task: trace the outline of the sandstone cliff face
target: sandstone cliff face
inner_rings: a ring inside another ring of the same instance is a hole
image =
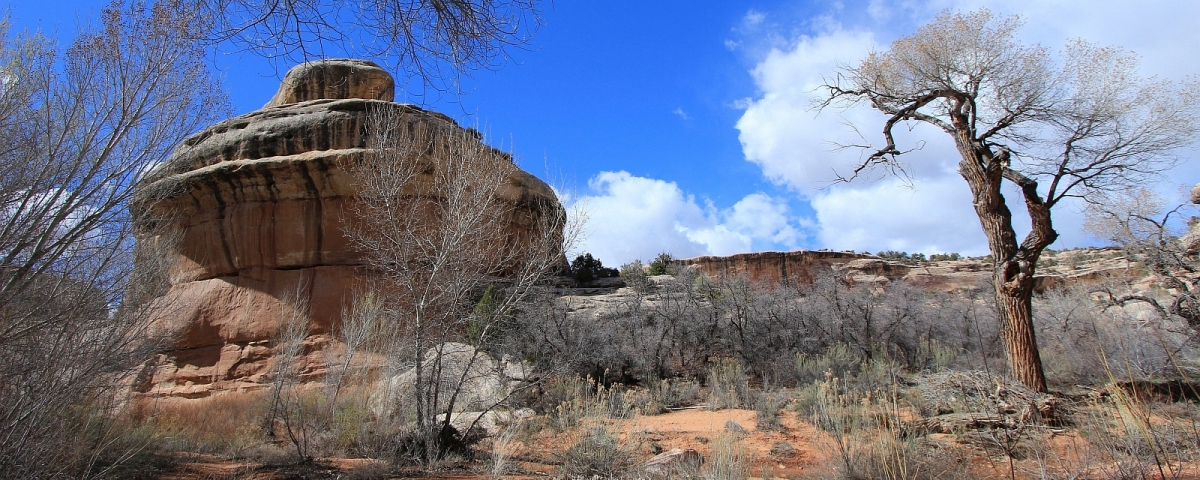
[[[832,274],[845,278],[853,284],[880,286],[899,281],[921,288],[948,291],[968,289],[973,290],[990,288],[991,262],[971,259],[910,264],[886,260],[869,254],[829,251],[794,251],[739,254],[728,256],[704,256],[681,260],[681,264],[693,266],[708,276],[743,276],[751,281],[771,284],[810,283],[819,275]],[[1044,254],[1037,281],[1039,291],[1056,286],[1071,284],[1096,284],[1114,276],[1118,277],[1130,275],[1130,266],[1118,248],[1091,248]]]
[[[159,324],[182,332],[173,350],[153,361],[139,390],[150,394],[197,397],[221,390],[259,389],[271,356],[271,340],[279,324],[284,296],[296,295],[310,304],[310,352],[330,345],[328,332],[339,320],[343,305],[370,272],[342,229],[352,215],[356,189],[351,167],[366,151],[364,128],[368,108],[391,108],[410,124],[438,131],[463,130],[449,117],[411,105],[392,103],[394,86],[391,76],[370,61],[332,60],[301,65],[289,72],[276,96],[262,109],[217,124],[189,138],[139,186],[134,212],[138,221],[167,223],[180,239],[172,244],[170,290],[156,302]],[[535,177],[512,165],[507,171],[502,197],[520,209],[561,208],[551,188]],[[313,374],[322,368],[321,355],[312,355],[306,371]],[[519,216],[514,214],[513,228],[521,228]],[[166,241],[162,238],[145,238],[141,241]]]
[[[830,272],[853,261],[876,257],[846,252],[800,250],[789,252],[766,252],[739,254],[727,256],[704,256],[681,260],[681,264],[694,266],[701,272],[712,277],[727,276],[743,276],[755,282],[764,282],[778,284],[795,281],[810,282],[823,272]]]

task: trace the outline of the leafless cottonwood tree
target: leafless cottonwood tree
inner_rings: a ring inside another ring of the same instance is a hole
[[[185,38],[195,18],[179,5],[135,0],[110,4],[97,28],[85,28],[65,50],[39,34],[0,32],[0,473],[23,478],[83,474],[104,451],[118,379],[159,347],[142,307],[159,292],[162,268],[153,268],[154,244],[140,249],[145,265],[139,278],[131,278],[135,256],[128,208],[134,184],[181,140],[224,110],[224,96],[205,66],[201,48]]]
[[[538,25],[537,0],[282,0],[202,0],[199,4],[212,19],[211,41],[230,42],[234,46],[269,58],[297,62],[347,55],[371,58],[390,68],[399,69],[414,81],[438,89],[455,86],[458,76],[469,70],[496,68],[505,60],[505,49],[525,44]]]
[[[884,147],[865,147],[869,153],[845,181],[877,168],[904,175],[899,158],[911,150],[899,146],[894,131],[907,122],[923,122],[939,128],[953,139],[961,157],[958,170],[972,191],[974,207],[987,238],[993,259],[993,278],[1011,371],[1017,380],[1039,392],[1047,389],[1032,322],[1032,297],[1036,264],[1041,252],[1057,238],[1050,213],[1062,200],[1141,183],[1175,164],[1174,150],[1195,141],[1200,101],[1195,84],[1182,85],[1137,75],[1137,58],[1130,52],[1076,41],[1065,48],[1063,61],[1056,63],[1044,46],[1022,44],[1015,34],[1021,23],[1018,18],[995,18],[987,9],[968,14],[944,12],[913,34],[895,41],[888,51],[873,53],[856,65],[844,68],[826,87],[828,94],[822,106],[849,107],[864,103],[888,116],[883,128]],[[1032,222],[1030,233],[1019,242],[1012,224],[1012,213],[1001,189],[1006,182],[1016,186]]]
[[[532,294],[539,283],[563,263],[565,248],[570,246],[578,229],[568,227],[566,212],[554,199],[522,194],[511,157],[482,143],[474,132],[437,119],[411,113],[393,104],[382,104],[367,113],[368,151],[354,170],[359,196],[354,220],[347,233],[380,277],[376,298],[389,304],[386,309],[401,342],[389,359],[415,369],[413,397],[422,461],[439,459],[454,440],[450,416],[467,377],[448,382],[443,377],[443,361],[460,361],[458,352],[443,351],[447,342],[481,345],[507,324],[509,315]],[[491,284],[497,286],[484,315],[475,308],[478,301]],[[470,366],[484,354],[475,350],[462,372],[478,371]]]

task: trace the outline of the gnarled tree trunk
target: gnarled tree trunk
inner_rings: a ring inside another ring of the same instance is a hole
[[[973,139],[969,129],[963,128],[955,138],[963,158],[958,170],[970,187],[974,198],[974,206],[988,241],[993,258],[993,282],[1007,356],[1011,373],[1016,380],[1038,392],[1048,391],[1034,329],[1031,303],[1037,259],[1044,248],[1052,243],[1057,236],[1051,225],[1049,207],[1037,196],[1037,183],[1008,170],[1009,154],[1005,149],[995,153],[986,145]],[[1032,230],[1022,243],[1018,244],[1012,224],[1012,215],[1000,190],[1003,181],[1006,177],[1021,187],[1032,222]]]

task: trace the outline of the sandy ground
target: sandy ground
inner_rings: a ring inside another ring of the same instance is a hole
[[[715,410],[691,409],[653,416],[641,416],[629,419],[586,420],[579,428],[559,433],[548,427],[513,438],[501,451],[523,474],[502,477],[521,479],[546,479],[559,471],[564,452],[588,429],[602,427],[618,438],[621,445],[644,461],[659,451],[667,451],[673,448],[694,449],[706,458],[711,458],[713,444],[721,435],[730,435],[730,421],[745,431],[735,435],[748,460],[750,478],[832,478],[838,460],[829,436],[806,422],[799,421],[793,412],[781,412],[782,431],[758,431],[753,410]],[[273,480],[312,478],[385,478],[377,474],[363,474],[372,468],[372,460],[348,459],[324,459],[308,467],[262,467],[211,456],[189,455],[171,473],[156,477],[176,480],[231,479]],[[1081,478],[1115,478],[1117,467],[1094,458],[1087,440],[1068,428],[1052,432],[1036,452],[1028,452],[1015,466],[1016,478],[1041,478],[1039,468],[1047,468],[1058,476],[1069,471]],[[944,451],[964,455],[960,466],[974,478],[1010,478],[1008,458],[979,441],[968,441],[963,435],[931,434],[926,439],[947,447]],[[489,475],[461,470],[456,473],[419,474],[415,472],[403,473],[389,478],[487,479]],[[1168,472],[1168,478],[1200,479],[1194,464],[1180,471]],[[479,473],[483,465],[459,465]],[[491,440],[485,440],[479,447],[488,452]],[[1148,478],[1159,478],[1154,471]],[[779,448],[784,443],[792,448]]]

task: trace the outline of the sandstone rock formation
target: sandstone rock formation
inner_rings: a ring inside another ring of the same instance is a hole
[[[174,265],[169,276],[170,290],[157,302],[159,324],[181,331],[174,348],[153,362],[138,390],[156,395],[199,397],[216,391],[260,388],[272,353],[271,340],[280,321],[285,296],[292,295],[308,304],[312,336],[307,341],[309,352],[330,346],[329,332],[357,285],[371,275],[343,230],[353,211],[356,188],[350,167],[367,152],[364,125],[369,108],[392,109],[413,128],[422,127],[432,131],[463,131],[451,118],[412,105],[393,103],[394,85],[391,76],[370,61],[332,60],[299,65],[287,74],[278,93],[264,108],[217,124],[190,137],[139,186],[133,214],[142,225],[157,225],[155,232],[172,232],[179,237],[142,235],[141,241],[165,243]],[[540,180],[510,164],[501,196],[529,216],[541,208],[561,208],[552,190]],[[318,373],[322,367],[321,355],[310,355],[306,373]],[[522,227],[514,214],[512,228]]]
[[[728,256],[704,256],[680,260],[680,264],[693,266],[703,273],[710,276],[743,276],[755,282],[767,282],[775,284],[786,283],[793,281],[810,282],[823,272],[833,271],[835,267],[841,266],[857,260],[877,257],[849,252],[819,251],[800,250],[789,252],[766,252],[739,254]]]
[[[794,251],[790,252],[766,252],[718,256],[704,256],[681,260],[679,264],[693,266],[708,276],[743,276],[751,281],[772,284],[810,283],[820,275],[830,274],[840,276],[855,284],[881,286],[898,280],[921,288],[947,291],[984,289],[990,284],[991,264],[986,260],[970,259],[912,264],[882,259],[874,255],[831,251]],[[1044,254],[1038,277],[1039,291],[1056,286],[1071,284],[1094,284],[1115,276],[1127,275],[1129,266],[1120,250],[1115,248],[1089,248]]]
[[[439,373],[430,384],[439,391],[439,404],[433,409],[439,412],[452,411],[451,424],[462,433],[473,427],[482,429],[488,434],[496,433],[501,424],[533,415],[528,409],[513,411],[503,403],[515,392],[530,385],[534,379],[531,365],[505,357],[498,360],[467,344],[447,342],[427,350],[422,358],[425,371]],[[381,380],[370,399],[372,413],[381,418],[403,417],[402,410],[413,408],[415,401],[416,367]],[[445,421],[445,413],[436,417],[440,421]],[[454,398],[454,406],[448,404],[449,398]]]

